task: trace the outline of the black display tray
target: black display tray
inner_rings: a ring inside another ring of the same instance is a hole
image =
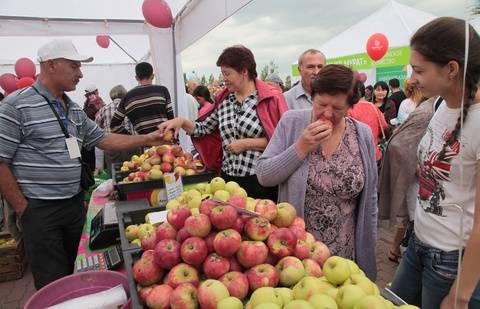
[[[124,205],[116,208],[120,237],[122,251],[137,251],[141,249],[139,246],[130,243],[127,239],[125,233],[125,228],[130,225],[134,224],[138,224],[145,223],[145,215],[148,213],[158,211],[162,211],[166,209],[165,206],[155,207],[150,207],[148,201],[144,199],[132,201],[118,202],[116,203],[124,203]],[[131,203],[139,201],[141,202],[135,203]]]
[[[127,193],[144,191],[162,188],[166,187],[163,179],[157,180],[153,180],[140,182],[124,183],[119,183],[131,172],[122,172],[118,171],[119,167],[117,162],[114,165],[115,168],[112,171],[112,178],[114,185],[115,190],[118,192],[118,196],[120,200],[127,200]],[[212,172],[206,170],[201,173],[189,176],[182,176],[182,182],[184,185],[204,182],[208,182],[216,176],[213,172]]]

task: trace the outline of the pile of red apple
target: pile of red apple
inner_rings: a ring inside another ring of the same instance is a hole
[[[276,204],[269,200],[257,200],[255,210],[258,216],[246,215],[237,208],[246,209],[246,198],[230,198],[230,204],[220,204],[210,199],[203,201],[199,207],[199,213],[192,214],[191,209],[182,205],[168,210],[167,221],[158,225],[154,233],[142,239],[143,255],[133,264],[133,276],[138,285],[139,299],[150,308],[173,308],[236,309],[245,307],[251,309],[298,309],[337,308],[354,309],[354,305],[359,302],[388,304],[379,295],[377,286],[368,279],[353,261],[330,255],[328,247],[305,230],[304,220],[296,215],[296,209],[289,203]]]
[[[203,163],[198,159],[194,159],[192,154],[183,150],[180,145],[166,145],[154,146],[149,148],[140,156],[136,155],[132,156],[131,161],[124,161],[120,169],[121,172],[130,172],[128,176],[123,179],[121,183],[138,182],[162,179],[164,173],[177,172],[183,176],[191,176],[203,171],[205,168]]]

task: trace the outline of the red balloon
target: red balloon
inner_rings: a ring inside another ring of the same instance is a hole
[[[18,78],[27,77],[34,77],[36,73],[36,68],[34,63],[28,58],[21,58],[16,61],[15,66],[15,72],[18,77]]]
[[[33,78],[29,77],[24,77],[20,79],[16,82],[17,89],[20,89],[31,86],[32,85],[36,82],[35,81]]]
[[[366,45],[366,49],[369,56],[372,60],[377,61],[381,59],[386,53],[388,49],[389,45],[388,39],[387,38],[384,34],[380,33],[375,33],[368,38]]]
[[[165,0],[144,0],[142,7],[142,11],[146,21],[153,26],[159,28],[169,28],[172,24],[173,19],[170,7],[168,5]]]
[[[18,89],[16,84],[18,80],[18,78],[13,74],[10,73],[6,73],[0,76],[0,85],[6,92],[10,93]]]
[[[99,35],[97,36],[96,37],[96,41],[99,46],[103,48],[108,48],[109,44],[110,44],[110,40],[109,36],[105,35]]]

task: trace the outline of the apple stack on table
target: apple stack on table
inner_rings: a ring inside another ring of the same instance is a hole
[[[163,178],[163,174],[166,173],[177,172],[183,176],[188,176],[195,175],[205,170],[205,166],[200,159],[194,159],[192,154],[183,150],[180,145],[166,145],[153,146],[145,150],[143,154],[139,155],[133,155],[130,161],[125,161],[120,168],[120,172],[131,172],[119,183],[141,182],[151,180],[159,180]]]
[[[332,308],[351,309],[374,308],[396,308],[393,304],[382,298],[376,285],[368,279],[354,262],[337,256],[331,256],[328,247],[305,230],[304,220],[297,216],[295,208],[287,202],[277,204],[269,200],[249,200],[236,183],[228,183],[217,177],[210,182],[208,192],[225,204],[208,199],[201,201],[197,207],[190,207],[186,201],[170,204],[166,221],[146,232],[138,227],[137,233],[146,234],[141,241],[143,252],[132,268],[133,278],[137,284],[139,298],[148,308],[181,308],[230,309],[244,308],[253,309],[273,309]],[[235,207],[256,211],[256,216],[247,215]]]

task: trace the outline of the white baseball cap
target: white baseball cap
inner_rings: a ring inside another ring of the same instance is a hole
[[[83,62],[92,62],[94,58],[90,56],[80,55],[70,39],[57,39],[47,43],[39,48],[38,53],[37,52],[39,62],[44,62],[48,60],[63,58],[69,60]]]

